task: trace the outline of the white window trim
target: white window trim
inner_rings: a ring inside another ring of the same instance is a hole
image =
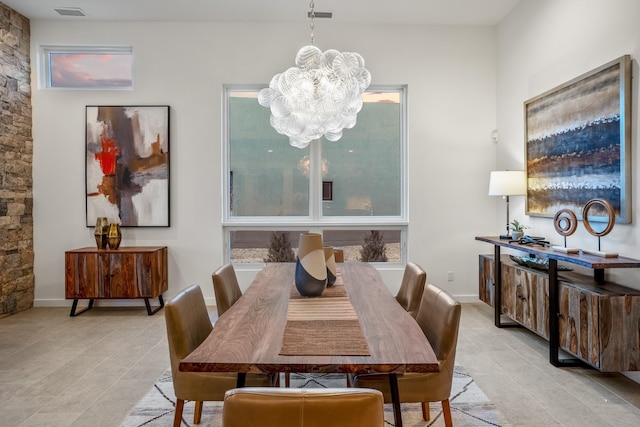
[[[133,56],[133,47],[121,45],[39,45],[37,59],[38,89],[55,90],[123,90],[128,91],[133,90],[134,79],[133,78],[133,58],[132,61],[132,85],[125,87],[51,87],[51,67],[49,58],[51,53],[90,54],[129,54]]]
[[[398,91],[401,95],[400,151],[401,171],[401,211],[399,216],[348,217],[334,216],[322,216],[322,201],[319,196],[322,192],[322,181],[313,178],[320,174],[320,162],[311,163],[310,180],[313,184],[309,187],[310,209],[310,216],[301,216],[235,217],[229,216],[229,199],[227,195],[230,183],[229,178],[229,164],[230,160],[229,145],[229,94],[234,91],[257,92],[267,85],[235,84],[224,84],[223,88],[222,101],[222,135],[221,178],[222,188],[221,195],[222,223],[224,239],[224,247],[223,254],[226,262],[230,262],[231,256],[230,231],[254,230],[259,231],[304,230],[321,233],[323,229],[338,230],[369,230],[373,229],[401,231],[401,262],[373,263],[377,268],[386,267],[395,269],[404,264],[408,258],[407,249],[407,230],[409,225],[408,210],[408,175],[408,146],[407,123],[408,90],[406,85],[373,85],[368,88],[368,92]],[[243,263],[235,265],[237,269],[253,270],[264,263]],[[311,143],[310,148],[310,157],[320,158],[320,145]]]

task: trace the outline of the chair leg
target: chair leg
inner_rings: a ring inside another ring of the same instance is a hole
[[[429,421],[430,419],[430,413],[429,406],[429,402],[422,402],[422,412],[423,418],[425,421]]]
[[[177,399],[175,411],[173,427],[180,427],[182,419],[182,415],[184,406],[184,400],[182,399]]]
[[[445,424],[446,427],[453,427],[452,419],[451,414],[450,404],[448,399],[446,399],[441,402],[442,406]]]
[[[288,388],[290,387],[290,374],[289,372],[285,372],[285,387]]]
[[[196,401],[195,403],[194,416],[194,424],[199,424],[201,420],[202,411],[203,407],[203,401]]]

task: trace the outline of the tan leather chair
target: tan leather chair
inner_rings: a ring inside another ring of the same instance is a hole
[[[409,373],[398,375],[398,381],[400,402],[406,403],[415,402],[422,402],[423,419],[429,421],[429,409],[428,402],[441,401],[446,426],[451,427],[452,423],[449,399],[451,391],[461,309],[460,303],[454,300],[449,294],[432,284],[428,284],[424,290],[418,314],[417,321],[431,344],[438,359],[440,372],[424,374],[416,373]],[[351,383],[356,387],[376,388],[384,393],[386,403],[391,402],[388,376],[381,374],[364,374],[351,377]]]
[[[179,372],[179,362],[200,345],[212,330],[212,326],[201,289],[198,285],[194,285],[182,291],[164,306],[174,390],[177,400],[174,422],[174,427],[180,427],[185,400],[196,401],[194,416],[194,423],[199,425],[201,417],[203,401],[223,401],[226,390],[236,387],[237,373],[211,373]],[[274,384],[273,376],[258,374],[248,374],[246,378],[247,385],[258,386],[270,386]]]
[[[408,262],[405,268],[400,288],[396,296],[396,299],[405,310],[414,318],[416,318],[419,309],[424,288],[426,281],[426,272],[418,265],[412,262]]]
[[[239,286],[236,274],[232,264],[225,264],[215,271],[212,275],[213,284],[216,301],[216,306],[219,318],[225,312],[242,296],[242,292]]]
[[[384,421],[383,396],[378,390],[347,388],[321,389],[287,389],[243,388],[228,391],[225,396],[222,427],[245,427],[249,426],[276,427],[383,427]]]

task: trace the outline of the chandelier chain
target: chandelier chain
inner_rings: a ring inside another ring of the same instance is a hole
[[[310,19],[311,39],[311,45],[314,45],[314,41],[315,21],[315,13],[314,9],[315,5],[313,0],[311,0],[309,5],[310,9],[311,9],[309,13]]]

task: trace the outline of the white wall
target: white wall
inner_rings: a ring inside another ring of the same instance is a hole
[[[308,24],[292,25],[157,23],[87,23],[67,21],[32,21],[33,83],[37,82],[36,56],[39,44],[133,44],[135,58],[134,91],[87,91],[33,90],[34,130],[34,198],[36,305],[64,305],[64,250],[94,245],[93,230],[85,227],[84,170],[84,109],[86,105],[171,105],[171,228],[123,229],[123,245],[167,245],[169,249],[169,298],[189,284],[200,283],[210,303],[214,301],[210,275],[223,261],[221,218],[221,90],[224,83],[267,83],[274,74],[292,66],[296,51],[309,41]],[[490,251],[473,237],[478,234],[497,234],[500,222],[496,214],[497,201],[487,196],[489,172],[495,168],[496,148],[489,137],[496,124],[496,48],[495,27],[342,26],[323,22],[316,27],[316,44],[323,50],[331,48],[362,53],[373,76],[373,84],[409,84],[410,225],[408,248],[409,258],[427,268],[429,281],[443,286],[461,299],[477,299],[477,253]],[[391,291],[397,290],[402,270],[381,271]],[[256,272],[240,272],[241,286],[246,287]],[[447,271],[454,271],[454,281],[447,282]]]
[[[639,259],[640,219],[638,212],[637,171],[640,167],[637,148],[640,111],[638,107],[638,59],[640,55],[640,2],[635,0],[524,0],[498,25],[498,75],[497,120],[500,138],[497,163],[500,168],[522,166],[524,162],[524,136],[523,103],[527,100],[625,54],[630,54],[632,59],[632,148],[631,152],[632,202],[632,224],[616,224],[610,234],[601,238],[602,250],[616,252],[623,256]],[[521,200],[511,215],[531,226],[530,234],[548,237],[561,245],[563,239],[555,232],[551,218],[529,217],[524,216],[524,204]],[[608,271],[607,278],[640,290],[639,269]],[[581,222],[574,236],[568,237],[568,244],[573,247],[597,249],[597,238],[589,235]]]

